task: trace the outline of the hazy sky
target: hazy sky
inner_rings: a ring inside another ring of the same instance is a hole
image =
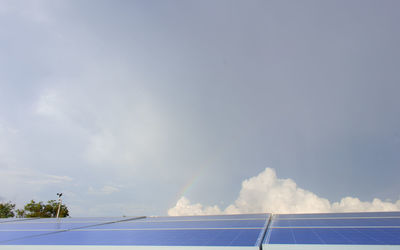
[[[63,192],[72,216],[103,215],[165,215],[183,196],[193,202],[225,209],[239,197],[242,180],[263,174],[265,180],[275,181],[290,178],[301,188],[332,202],[337,202],[348,196],[371,202],[374,198],[393,203],[400,199],[400,1],[351,0],[323,1],[178,1],[110,1],[90,0],[8,1],[0,0],[0,201],[13,201],[20,207],[31,199],[47,201],[56,198],[56,192]]]

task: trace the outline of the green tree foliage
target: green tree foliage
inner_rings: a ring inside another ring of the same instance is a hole
[[[10,203],[12,202],[8,202],[6,203],[0,203],[0,218],[5,218],[14,217],[15,215],[14,211],[15,207],[15,204]]]
[[[57,201],[53,200],[48,201],[46,205],[42,202],[36,202],[32,199],[31,202],[25,205],[23,209],[18,209],[17,212],[17,217],[23,218],[22,217],[30,218],[34,217],[47,218],[52,218],[56,217],[59,203]],[[69,212],[67,207],[63,204],[62,203],[60,210],[59,218],[60,217],[65,217],[69,216]]]

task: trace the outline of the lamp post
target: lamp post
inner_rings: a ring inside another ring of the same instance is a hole
[[[61,208],[62,200],[61,199],[62,193],[57,193],[57,195],[59,198],[58,199],[59,203],[57,213],[56,218],[59,218],[60,208]]]

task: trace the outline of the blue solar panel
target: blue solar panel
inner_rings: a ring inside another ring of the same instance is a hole
[[[171,248],[184,246],[189,247],[222,247],[226,249],[230,247],[237,249],[283,249],[287,248],[298,249],[319,249],[326,245],[329,249],[350,249],[350,245],[359,249],[396,249],[400,249],[400,212],[374,213],[299,214],[285,215],[275,215],[271,218],[269,214],[198,216],[166,217],[145,217],[103,218],[68,218],[60,219],[0,220],[0,246],[8,245],[7,249],[39,249],[41,244],[55,249],[59,246],[63,249],[68,246],[74,249],[78,246],[100,246],[127,247],[139,249],[149,246],[163,246]]]
[[[275,228],[271,230],[268,242],[264,244],[340,244],[351,245],[355,244],[362,245],[400,245],[400,228],[297,228],[295,229],[291,228]]]
[[[364,218],[334,219],[306,219],[308,220],[303,219],[299,220],[300,219],[280,220],[273,220],[271,226],[274,227],[333,227],[344,226],[361,227],[366,226],[370,227],[373,226],[377,227],[382,226],[400,226],[400,217],[392,218],[370,218],[362,217]]]
[[[48,219],[36,221],[35,223],[21,223],[3,228],[9,230],[4,232],[0,226],[0,244],[15,245],[109,245],[118,246],[122,245],[137,246],[247,246],[245,247],[259,246],[265,231],[265,225],[269,218],[269,214],[259,214],[257,215],[200,216],[172,217],[156,217],[144,218],[136,220],[126,220],[113,223],[107,223],[107,220],[97,221],[88,219],[72,220],[65,219],[60,222],[55,219]],[[97,222],[101,223],[93,224]]]
[[[99,231],[93,230],[75,231],[71,231],[55,234],[51,234],[39,237],[26,238],[10,242],[7,244],[18,245],[123,245],[146,246],[150,245],[159,246],[254,246],[261,230],[254,229],[216,230],[208,230],[109,230]]]
[[[92,222],[81,222],[77,223],[61,222],[42,222],[38,220],[34,223],[8,223],[0,224],[0,230],[10,230],[8,231],[17,230],[24,230],[22,229],[29,230],[61,230],[70,229],[78,227],[84,227],[94,225],[96,225]]]
[[[151,221],[144,219],[145,220],[123,222],[121,223],[110,224],[99,226],[94,228],[122,229],[167,229],[171,228],[176,229],[182,229],[186,228],[193,229],[205,229],[210,228],[215,229],[224,228],[228,228],[232,229],[237,228],[248,228],[259,229],[264,227],[265,223],[265,219],[263,220],[222,220],[214,221],[210,220],[206,221]]]
[[[400,212],[355,212],[353,213],[324,213],[302,214],[279,214],[275,215],[276,220],[277,219],[298,219],[317,218],[332,218],[349,217],[353,217],[357,218],[364,217],[400,217]]]
[[[192,216],[181,216],[155,217],[146,217],[146,220],[163,221],[188,221],[186,220],[194,221],[199,220],[203,221],[208,220],[240,220],[244,219],[245,220],[256,219],[265,220],[270,215],[263,213],[265,214],[245,214],[223,215],[214,215]]]
[[[314,245],[316,244],[321,245],[400,245],[400,212],[375,212],[373,213],[353,213],[325,214],[275,215],[272,220],[263,244],[268,245],[278,244],[295,245],[307,244]]]
[[[37,218],[0,218],[0,224],[3,223],[9,223],[23,221],[32,220],[39,219]]]
[[[136,218],[137,217],[130,218],[122,217],[120,218],[66,218],[58,219],[54,218],[32,219],[18,220],[2,223],[0,225],[0,242],[7,242],[18,239],[23,238],[38,237],[36,236],[45,235],[51,233],[59,233],[68,230],[83,228],[87,228],[96,225],[101,225],[113,222],[118,221]]]

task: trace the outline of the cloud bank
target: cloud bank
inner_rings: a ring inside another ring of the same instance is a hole
[[[383,211],[391,211],[400,210],[400,200],[394,203],[383,201],[377,198],[373,199],[372,202],[364,202],[357,198],[353,197],[347,197],[343,198],[338,202],[331,203],[328,199],[320,197],[310,191],[300,188],[292,179],[279,179],[276,174],[275,170],[271,168],[267,168],[257,176],[244,180],[238,197],[235,202],[224,209],[219,208],[217,205],[211,206],[205,206],[199,203],[193,204],[185,197],[180,198],[174,207],[168,210],[169,216],[188,215],[231,214],[244,213],[259,213],[263,212],[278,213],[313,213],[336,212],[354,212]]]

